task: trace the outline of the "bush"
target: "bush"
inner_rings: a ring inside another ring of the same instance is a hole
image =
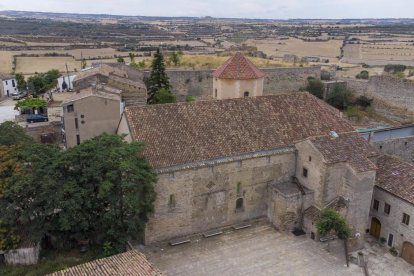
[[[313,95],[319,98],[319,99],[323,99],[324,90],[324,86],[322,82],[319,80],[312,78],[308,78],[308,83],[305,89],[307,91]]]
[[[191,102],[195,101],[195,98],[192,96],[186,96],[185,101],[187,102]]]
[[[362,71],[358,74],[356,76],[357,79],[369,79],[369,72],[365,70]]]
[[[396,72],[392,75],[395,77],[399,79],[401,79],[405,78],[405,76],[404,72]]]
[[[370,99],[363,95],[361,95],[361,96],[357,98],[355,104],[356,104],[360,106],[365,108],[371,106],[373,99]]]
[[[390,253],[394,256],[398,256],[398,252],[395,247],[391,247],[389,250]]]
[[[404,72],[407,68],[407,66],[403,65],[399,65],[387,64],[389,65],[385,65],[384,70],[386,72],[391,73]]]
[[[353,94],[350,90],[347,89],[344,85],[340,84],[336,84],[333,92],[330,96],[326,101],[331,105],[339,109],[343,110],[352,102]]]

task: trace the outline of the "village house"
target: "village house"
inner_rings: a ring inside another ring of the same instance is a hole
[[[265,74],[248,59],[239,52],[237,52],[234,56],[229,59],[222,65],[213,72],[213,99],[224,99],[245,97],[258,96],[263,96],[263,86]]]
[[[18,93],[17,82],[15,78],[15,76],[4,74],[0,74],[0,98],[5,97],[11,97],[13,93]]]
[[[217,101],[203,101],[162,105],[127,107],[122,117],[117,134],[126,134],[126,141],[141,141],[146,145],[144,155],[157,172],[159,179],[155,187],[157,194],[154,214],[146,225],[145,242],[149,244],[187,235],[204,232],[226,226],[239,224],[252,219],[265,217],[279,229],[288,230],[303,228],[309,236],[315,238],[315,230],[310,212],[315,217],[323,207],[330,206],[341,210],[352,229],[351,249],[362,246],[363,237],[369,227],[369,211],[375,180],[377,151],[364,139],[357,134],[349,123],[341,117],[340,112],[310,94],[298,93],[284,95],[240,98]]]
[[[115,134],[123,111],[123,105],[121,101],[121,91],[101,85],[98,86],[85,89],[73,94],[73,96],[67,100],[63,101],[61,105],[63,110],[62,121],[62,131],[65,148],[69,148],[78,145],[83,141],[90,139],[104,133]]]
[[[371,225],[370,228],[370,234],[391,248],[394,247],[406,261],[414,265],[414,229],[412,217],[414,219],[414,164],[403,160],[397,157],[392,157],[384,155],[379,158],[377,164],[378,168],[376,182],[370,212]]]

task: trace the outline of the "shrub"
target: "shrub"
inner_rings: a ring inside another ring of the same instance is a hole
[[[397,65],[389,64],[387,65],[385,65],[384,70],[386,72],[391,73],[404,72],[407,68],[407,66],[403,65],[395,64]]]
[[[395,247],[391,247],[389,250],[390,253],[394,256],[398,256],[398,252]]]
[[[369,72],[365,70],[362,71],[358,74],[356,76],[357,79],[369,79]]]
[[[365,108],[371,106],[373,99],[370,99],[363,95],[362,95],[357,98],[355,103],[360,106]]]
[[[195,98],[192,96],[186,96],[185,101],[187,102],[191,102],[195,101]]]
[[[308,83],[305,89],[307,91],[313,95],[319,98],[319,99],[323,99],[324,86],[322,82],[319,80],[312,78],[308,78]]]
[[[401,79],[405,78],[405,76],[404,72],[396,72],[392,75],[395,77],[399,79]]]

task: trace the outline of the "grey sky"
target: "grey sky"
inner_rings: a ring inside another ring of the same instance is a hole
[[[291,18],[398,18],[412,18],[414,14],[414,0],[295,0],[190,0],[65,0],[0,0],[0,10],[14,10],[37,11],[83,13],[98,13],[128,15],[179,16],[202,16],[282,19]]]

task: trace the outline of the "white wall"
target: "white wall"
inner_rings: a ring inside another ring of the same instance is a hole
[[[62,83],[63,85],[63,80],[65,80],[65,81],[68,86],[68,88],[73,89],[73,80],[75,79],[76,75],[72,75],[70,76],[69,77],[69,84],[68,81],[68,76],[62,76],[58,78],[58,88],[60,92],[63,92]]]
[[[19,92],[17,88],[17,82],[15,78],[12,79],[4,80],[3,81],[4,95],[7,96],[11,96],[12,93],[16,93]],[[14,83],[14,87],[13,85]]]

